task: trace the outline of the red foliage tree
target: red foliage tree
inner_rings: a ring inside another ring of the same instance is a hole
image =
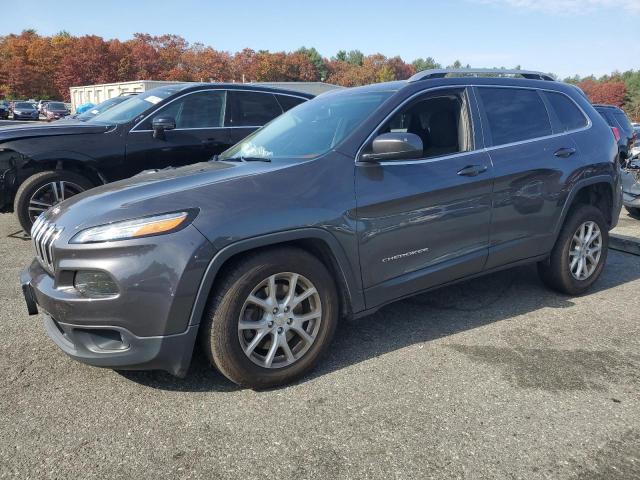
[[[626,86],[624,82],[615,80],[600,82],[589,79],[577,84],[585,93],[592,103],[607,104],[622,107],[624,104],[626,96]]]

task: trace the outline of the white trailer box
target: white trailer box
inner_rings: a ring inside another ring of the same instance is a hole
[[[78,106],[88,102],[98,104],[106,100],[120,95],[124,93],[141,93],[160,86],[182,83],[185,82],[144,80],[135,81],[72,87],[70,89],[70,95],[73,114]]]

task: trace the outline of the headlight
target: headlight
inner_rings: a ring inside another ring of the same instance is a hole
[[[82,231],[75,235],[70,241],[70,243],[94,243],[130,239],[174,232],[188,225],[195,215],[194,212],[186,211],[177,212],[134,219],[90,228]]]

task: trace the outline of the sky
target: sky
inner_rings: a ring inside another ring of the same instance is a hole
[[[444,66],[458,59],[475,67],[516,67],[555,73],[561,77],[594,74],[598,76],[616,71],[640,68],[640,45],[638,31],[640,20],[640,0],[370,0],[272,1],[122,0],[88,2],[80,0],[0,0],[5,14],[0,26],[0,34],[17,33],[31,27],[46,36],[65,30],[74,35],[94,34],[107,38],[129,39],[136,32],[155,34],[171,33],[182,36],[190,42],[200,42],[220,50],[235,52],[247,47],[257,50],[291,51],[303,46],[314,47],[326,58],[341,50],[359,49],[366,54],[379,53],[389,56],[399,55],[406,61],[431,56]]]

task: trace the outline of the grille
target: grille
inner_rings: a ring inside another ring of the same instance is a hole
[[[53,256],[53,244],[62,232],[63,228],[57,226],[53,223],[44,220],[41,215],[34,223],[31,230],[31,237],[34,243],[36,255],[42,266],[50,272],[53,272],[53,265],[54,261]]]

